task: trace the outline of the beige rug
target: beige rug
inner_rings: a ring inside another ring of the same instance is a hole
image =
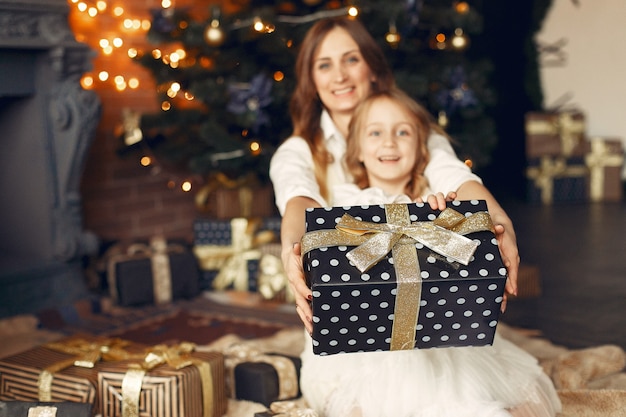
[[[530,331],[512,328],[500,323],[498,329],[502,336],[508,339],[537,358],[556,386],[563,404],[563,413],[558,417],[626,417],[626,354],[619,346],[606,345],[585,349],[571,350],[558,346]],[[62,337],[64,334],[38,329],[37,319],[31,316],[18,316],[0,321],[0,357],[4,357]],[[244,340],[235,335],[227,335],[211,343],[210,347],[219,349],[221,345],[227,345],[234,342],[254,345],[254,347],[263,351],[281,353],[296,357],[302,349],[304,341],[302,330],[297,328],[280,331],[273,336],[251,340]],[[224,417],[252,417],[254,413],[265,410],[264,405],[243,401],[230,400],[229,411]]]

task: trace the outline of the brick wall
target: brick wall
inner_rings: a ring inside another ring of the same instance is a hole
[[[102,100],[102,114],[96,137],[88,155],[81,184],[85,228],[94,232],[105,241],[118,241],[144,240],[158,232],[170,238],[191,240],[192,236],[192,224],[194,219],[201,216],[211,217],[212,213],[200,212],[196,207],[194,190],[184,193],[177,184],[170,189],[168,182],[172,179],[177,179],[176,174],[165,170],[158,172],[154,168],[141,166],[138,154],[122,157],[117,152],[120,145],[119,130],[122,120],[122,109],[128,108],[145,114],[158,111],[154,84],[149,72],[122,53],[115,53],[106,57],[97,48],[99,37],[110,37],[118,33],[124,40],[124,51],[133,46],[149,50],[144,32],[132,33],[120,31],[117,20],[103,15],[90,22],[73,10],[70,15],[70,22],[76,32],[87,36],[82,40],[90,45],[99,54],[94,60],[94,71],[104,68],[112,74],[118,73],[139,78],[140,88],[118,92],[111,83],[96,83],[94,89]],[[128,17],[150,19],[150,10],[161,6],[159,0],[128,0],[123,4]],[[200,12],[209,10],[209,5],[217,2],[205,0],[177,0],[177,6],[184,6],[188,3]]]

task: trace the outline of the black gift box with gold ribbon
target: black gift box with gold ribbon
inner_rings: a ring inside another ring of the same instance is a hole
[[[527,198],[529,202],[547,205],[565,202],[583,202],[589,200],[589,192],[590,172],[582,157],[555,157],[545,156],[540,158],[529,160],[526,170],[527,186]]]
[[[307,231],[302,241],[305,276],[313,292],[313,350],[315,354],[324,355],[348,352],[463,346],[480,346],[492,343],[499,317],[506,276],[485,202],[475,200],[448,203],[448,208],[442,212],[431,210],[429,206],[421,204],[398,204],[308,209],[306,215]]]
[[[187,245],[171,242],[160,236],[155,236],[147,243],[134,243],[109,254],[107,261],[107,277],[110,295],[115,303],[122,306],[135,306],[153,304],[167,304],[176,299],[189,298],[196,296],[199,292],[200,271],[195,257]]]

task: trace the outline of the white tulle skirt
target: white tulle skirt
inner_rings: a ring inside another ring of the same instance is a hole
[[[365,417],[494,417],[498,416],[553,417],[561,410],[560,401],[552,383],[533,357],[497,334],[493,346],[479,347],[443,348],[386,352],[353,353],[319,356],[313,354],[310,335],[306,334],[305,350],[302,354],[301,388],[308,405],[324,417],[343,417],[354,415]]]

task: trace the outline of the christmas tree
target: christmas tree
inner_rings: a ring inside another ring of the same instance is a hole
[[[292,132],[287,105],[295,82],[293,68],[299,43],[310,26],[319,18],[349,14],[362,21],[382,46],[394,71],[398,85],[427,107],[451,136],[459,157],[471,161],[475,168],[489,164],[491,152],[496,143],[495,124],[489,113],[497,101],[489,82],[491,63],[480,47],[483,25],[480,2],[425,0],[365,0],[348,2],[311,0],[272,1],[253,0],[233,11],[214,6],[206,19],[194,19],[192,9],[163,8],[153,11],[153,22],[147,38],[155,47],[135,58],[150,70],[157,82],[162,111],[157,114],[144,114],[141,119],[142,141],[136,146],[148,146],[156,157],[171,167],[207,178],[219,175],[234,181],[267,182],[269,161],[276,146]]]

